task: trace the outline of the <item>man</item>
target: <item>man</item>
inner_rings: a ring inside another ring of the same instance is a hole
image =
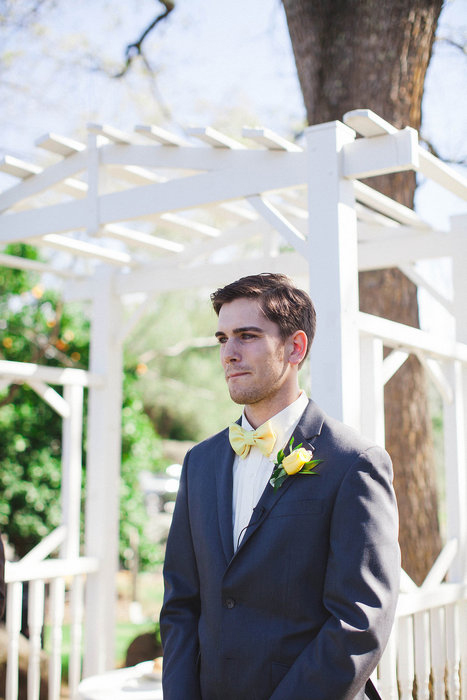
[[[380,658],[392,626],[399,584],[399,551],[397,541],[397,512],[393,489],[391,463],[387,453],[328,416],[298,388],[298,370],[310,349],[315,329],[315,311],[310,298],[283,275],[263,274],[243,278],[215,292],[211,297],[217,316],[221,359],[231,399],[245,406],[240,425],[248,432],[241,436],[238,425],[231,429],[232,449],[227,429],[194,447],[186,456],[164,564],[165,594],[160,624],[164,651],[163,679],[164,700],[363,700],[367,681]],[[272,470],[278,477],[283,449],[294,465],[271,484]]]

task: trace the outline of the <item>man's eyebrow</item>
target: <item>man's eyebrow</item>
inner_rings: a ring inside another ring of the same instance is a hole
[[[237,335],[246,332],[252,332],[263,333],[264,331],[262,328],[254,326],[248,326],[246,327],[242,327],[233,329],[232,334]],[[226,334],[222,331],[218,331],[215,333],[215,337],[225,336]]]

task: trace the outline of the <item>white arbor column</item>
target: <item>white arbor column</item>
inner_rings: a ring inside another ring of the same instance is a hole
[[[86,556],[99,558],[99,572],[88,577],[86,604],[86,629],[84,669],[85,677],[114,667],[115,616],[116,598],[116,576],[118,564],[119,526],[119,493],[121,450],[121,418],[123,365],[120,332],[122,324],[121,303],[113,290],[113,278],[109,269],[99,273],[99,285],[93,301],[90,361],[90,371],[102,376],[104,383],[90,388],[88,406],[87,471],[86,522],[85,532]]]
[[[359,398],[360,394],[359,377],[358,289],[357,231],[353,182],[341,177],[343,147],[355,139],[355,132],[340,122],[336,121],[310,127],[306,131],[309,159],[308,187],[310,227],[308,259],[309,263],[310,293],[317,310],[317,334],[311,351],[312,387],[312,397],[331,415],[359,429],[360,417]]]
[[[467,582],[467,447],[466,443],[467,425],[467,366],[457,361],[449,364],[449,377],[454,396],[452,404],[445,404],[444,413],[445,461],[446,465],[447,538],[457,537],[458,541],[458,554],[450,570],[450,580]],[[465,301],[467,297],[467,278],[465,272],[465,261],[467,257],[467,243],[458,246],[457,254],[452,257],[454,297],[454,313],[456,324],[456,340],[467,344],[467,307]],[[467,218],[459,221],[459,231],[463,223],[464,231],[467,226]]]
[[[79,557],[80,532],[81,492],[82,458],[83,389],[81,385],[64,385],[64,398],[69,407],[69,415],[63,418],[62,431],[62,489],[61,493],[62,503],[62,521],[66,528],[66,535],[60,553],[62,558],[74,558]]]

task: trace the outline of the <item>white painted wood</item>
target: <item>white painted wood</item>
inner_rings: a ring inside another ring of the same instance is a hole
[[[29,380],[42,381],[54,384],[75,384],[83,386],[88,386],[102,383],[102,378],[92,373],[85,370],[70,368],[59,368],[33,364],[10,361],[0,360],[0,376],[10,377],[14,380],[29,382]]]
[[[28,384],[51,408],[63,418],[69,417],[70,409],[68,404],[60,394],[45,383],[40,381],[30,381]]]
[[[66,158],[66,157],[82,151],[86,148],[85,144],[74,139],[56,134],[52,132],[49,132],[39,138],[34,142],[36,146],[55,154]]]
[[[246,149],[246,146],[240,142],[226,135],[211,127],[192,127],[187,130],[188,134],[202,141],[215,148],[226,148],[234,150],[241,150]]]
[[[459,672],[460,658],[459,635],[459,624],[458,609],[457,602],[446,606],[446,636],[447,676],[447,687],[449,700],[459,700],[460,696],[460,681]]]
[[[465,236],[458,233],[433,233],[429,232],[404,236],[403,238],[397,237],[396,241],[390,235],[383,239],[362,242],[359,247],[359,270],[382,269],[389,266],[400,267],[410,265],[416,260],[424,260],[456,255],[459,245],[463,243]]]
[[[407,352],[399,350],[392,350],[389,355],[387,355],[383,362],[382,380],[384,385],[389,381],[405,362],[409,355]]]
[[[397,622],[393,627],[388,643],[380,661],[378,668],[378,689],[383,700],[398,700],[397,677],[396,666],[397,668]]]
[[[275,257],[268,257],[262,256],[238,259],[228,263],[206,263],[191,267],[187,267],[176,270],[170,268],[166,270],[163,266],[158,268],[157,286],[155,282],[154,269],[150,266],[140,268],[133,274],[121,275],[116,278],[116,291],[120,294],[131,294],[137,292],[151,292],[157,288],[161,293],[177,289],[181,290],[195,288],[199,286],[214,288],[243,276],[256,273],[260,270],[266,270],[270,272],[281,272],[290,276],[307,276],[307,262],[298,253],[285,253]],[[80,295],[79,285],[75,284],[75,298],[87,298]]]
[[[98,236],[108,236],[122,241],[136,247],[150,250],[159,249],[166,250],[175,253],[183,251],[185,247],[183,244],[163,238],[115,224],[109,224],[98,232]]]
[[[185,139],[156,125],[136,125],[134,131],[149,139],[154,140],[163,145],[168,146],[186,146],[190,143]]]
[[[83,410],[83,387],[78,385],[64,387],[64,397],[70,409],[69,414],[62,423],[62,482],[61,489],[62,521],[66,529],[67,536],[61,547],[60,556],[65,559],[79,557],[80,547],[81,484],[82,468],[82,432]]]
[[[360,339],[360,373],[361,383],[360,392],[361,414],[361,432],[381,446],[385,446],[384,399],[383,360],[383,345],[380,339],[362,335]]]
[[[28,178],[0,193],[0,211],[3,211],[18,204],[23,200],[36,195],[48,189],[56,188],[59,189],[62,182],[71,176],[77,174],[86,167],[86,153],[83,152],[70,157],[50,166],[45,170],[31,178]],[[74,196],[78,196],[78,189],[68,193]],[[82,182],[81,188],[87,189],[86,183]],[[73,182],[78,182],[74,177]],[[82,191],[79,196],[83,196]]]
[[[430,610],[430,631],[431,663],[433,683],[433,700],[445,700],[445,680],[446,658],[446,641],[445,618],[444,608],[438,607]]]
[[[85,199],[46,206],[36,209],[27,210],[0,217],[0,241],[7,243],[21,240],[37,238],[50,233],[55,233],[86,228],[86,220],[87,205]]]
[[[307,253],[307,247],[305,239],[302,233],[291,224],[275,207],[262,197],[249,197],[248,201],[253,207],[275,230],[279,232],[286,242],[293,246],[296,251],[305,257]]]
[[[413,621],[412,617],[408,616],[399,620],[398,625],[398,676],[400,688],[400,700],[412,700],[412,693],[415,673],[414,664],[414,644]]]
[[[10,268],[15,269],[31,270],[44,274],[55,275],[59,277],[74,278],[80,276],[70,270],[57,268],[42,262],[8,254],[0,253],[0,265]]]
[[[448,312],[452,314],[454,310],[454,306],[452,300],[448,299],[445,295],[439,292],[424,275],[419,273],[414,267],[413,265],[404,265],[399,267],[403,273],[418,287],[425,289],[430,295],[434,299],[444,307]]]
[[[402,224],[409,226],[415,226],[427,231],[430,230],[430,226],[422,220],[420,216],[411,209],[398,203],[365,184],[358,181],[353,182],[356,200],[374,209],[378,212],[387,216]]]
[[[327,124],[309,127],[306,132],[309,163],[308,188],[310,219],[310,229],[308,237],[310,294],[317,309],[319,330],[311,352],[312,394],[315,399],[332,416],[358,428],[360,420],[360,405],[359,398],[360,382],[359,337],[357,321],[358,305],[357,251],[357,233],[353,183],[340,177],[340,155],[343,147],[355,138],[355,133],[339,122],[331,122]],[[323,171],[316,168],[316,162],[326,162],[326,167]]]
[[[444,188],[465,201],[467,201],[467,180],[461,173],[440,160],[428,152],[420,148],[419,153],[419,172],[440,185]]]
[[[71,700],[75,700],[81,676],[81,657],[82,635],[82,628],[84,612],[84,576],[76,576],[71,584],[70,597],[70,641],[69,674],[68,681],[70,696]]]
[[[430,668],[430,647],[429,624],[429,617],[427,612],[422,612],[414,615],[415,661],[415,673],[417,684],[417,700],[429,700],[430,695],[429,690]]]
[[[360,312],[358,320],[361,332],[381,338],[385,346],[410,350],[420,350],[431,356],[449,360],[458,360],[462,363],[467,363],[467,346],[443,337],[433,336],[424,331],[368,314]]]
[[[85,541],[86,555],[99,559],[99,572],[88,577],[86,608],[86,629],[84,671],[86,676],[102,672],[114,666],[116,578],[118,564],[119,520],[119,495],[121,448],[121,421],[123,360],[119,331],[122,321],[121,303],[114,290],[113,279],[109,270],[105,270],[100,279],[101,293],[94,301],[92,312],[92,335],[90,354],[90,370],[105,375],[105,383],[100,387],[94,387],[89,391],[88,408],[86,520]]]
[[[87,124],[88,134],[94,134],[102,137],[117,144],[129,144],[133,142],[133,137],[125,132],[112,126],[91,122]]]
[[[41,642],[41,636],[44,620],[44,581],[40,580],[32,580],[29,585],[28,608],[29,648],[28,673],[27,682],[28,696],[28,700],[39,700],[40,682],[40,664]]]
[[[203,223],[191,218],[177,214],[166,213],[161,215],[161,220],[173,224],[177,227],[181,227],[182,229],[191,231],[212,237],[218,237],[221,231],[217,228]]]
[[[467,600],[463,600],[459,604],[460,621],[459,625],[461,658],[460,657],[461,676],[460,680],[461,684],[461,700],[467,700]]]
[[[342,173],[345,178],[362,178],[414,169],[418,168],[419,163],[418,152],[418,134],[414,129],[408,127],[395,133],[368,139],[358,139],[344,147],[342,157]]]
[[[100,199],[100,220],[102,224],[143,217],[155,216],[170,211],[177,211],[233,199],[254,195],[258,193],[301,184],[306,178],[306,163],[302,153],[287,153],[277,159],[276,167],[258,167],[252,171],[240,166],[191,176],[121,192],[102,195]],[[294,161],[282,162],[283,156],[296,159],[293,167],[286,167]],[[180,149],[170,149],[171,153],[177,154]]]
[[[445,480],[446,500],[447,534],[448,538],[458,538],[458,553],[450,569],[449,576],[450,581],[466,581],[467,533],[467,516],[466,451],[464,427],[465,423],[465,401],[463,369],[459,360],[447,364],[446,371],[448,380],[453,389],[453,402],[444,404],[443,408],[444,416],[444,449],[446,476]]]
[[[269,129],[263,128],[258,128],[244,127],[242,130],[243,137],[250,139],[271,150],[275,150],[291,152],[300,152],[304,150],[292,141],[286,139]]]
[[[6,693],[6,700],[17,700],[18,696],[18,667],[19,639],[22,617],[22,596],[23,586],[21,582],[14,582],[7,584],[7,596],[6,625],[8,636],[8,645],[5,695]]]
[[[5,155],[0,161],[0,171],[17,178],[25,179],[42,172],[42,168],[35,164],[26,162],[13,156]]]
[[[64,617],[65,593],[65,583],[63,578],[57,578],[52,581],[50,585],[50,610],[51,614],[50,625],[50,647],[51,647],[49,659],[49,685],[48,700],[60,700],[61,682],[61,673],[62,629]]]
[[[417,356],[429,376],[441,395],[443,401],[449,404],[453,402],[453,389],[440,363],[437,361],[426,356],[422,353],[417,353]]]
[[[426,590],[433,589],[441,584],[454,560],[458,550],[458,543],[457,539],[453,538],[446,543],[434,563],[422,584],[421,589]]]
[[[17,582],[31,581],[40,579],[45,580],[50,580],[57,577],[73,576],[85,574],[92,574],[97,572],[99,567],[99,562],[97,558],[93,557],[81,557],[78,559],[70,559],[66,560],[56,559],[52,559],[44,561],[25,564],[22,561],[18,562],[6,562],[5,567],[5,579],[6,583]]]
[[[77,256],[97,260],[119,267],[130,266],[135,265],[130,254],[126,252],[115,250],[84,241],[61,235],[53,234],[48,234],[39,239],[31,240],[31,244],[44,246],[72,253]]]
[[[21,566],[29,565],[29,566],[42,561],[51,554],[56,551],[65,540],[67,532],[65,526],[61,525],[48,534],[17,563],[13,564],[13,566],[21,564]]]

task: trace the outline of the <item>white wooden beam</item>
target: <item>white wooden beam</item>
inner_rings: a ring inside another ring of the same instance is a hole
[[[105,138],[117,144],[129,144],[133,142],[133,138],[128,134],[117,128],[107,125],[95,123],[88,123],[87,128],[88,132]]]
[[[82,438],[83,416],[83,387],[75,385],[64,387],[64,399],[69,407],[69,414],[62,423],[62,485],[61,489],[62,521],[66,528],[67,535],[60,552],[61,558],[78,558],[80,551],[80,530],[82,465]]]
[[[420,216],[411,209],[378,192],[367,185],[358,181],[353,181],[356,200],[370,207],[402,224],[419,228],[429,230],[430,226],[422,220]]]
[[[74,189],[67,188],[67,193],[77,197],[82,197],[86,193],[87,187],[86,183],[71,177],[86,168],[86,152],[80,152],[49,166],[45,170],[23,180],[17,184],[0,193],[0,211],[3,211],[16,205],[28,198],[41,193],[46,190],[54,188],[60,189],[64,181],[75,185]]]
[[[14,269],[19,269],[35,271],[44,274],[49,274],[67,278],[75,278],[80,275],[72,271],[47,264],[36,260],[32,260],[18,256],[0,253],[0,265]]]
[[[35,141],[35,145],[59,156],[66,157],[85,150],[86,145],[76,140],[49,132]]]
[[[381,446],[385,446],[384,395],[383,366],[383,345],[380,339],[367,336],[361,339],[360,346],[360,367],[361,385],[360,389],[361,423],[360,427],[363,434]]]
[[[424,331],[359,311],[358,318],[358,324],[360,332],[381,338],[385,346],[414,352],[419,350],[429,356],[437,358],[457,360],[467,365],[467,345],[455,341],[448,338],[435,336]]]
[[[417,168],[423,175],[436,182],[463,200],[467,200],[467,179],[459,172],[446,164],[419,146],[418,149],[418,155],[419,163]],[[343,118],[345,123],[353,128],[362,135],[370,138],[384,134],[393,134],[397,133],[397,129],[370,110],[354,110],[345,114]]]
[[[10,377],[12,381],[16,381],[29,383],[31,381],[41,381],[53,384],[64,385],[78,385],[88,387],[92,385],[99,385],[103,379],[97,375],[84,370],[69,368],[60,368],[34,364],[30,363],[0,360],[0,376],[6,377]]]
[[[151,140],[156,141],[162,145],[169,146],[189,146],[189,142],[181,137],[158,126],[152,125],[137,125],[135,128],[135,132],[142,135]]]
[[[435,288],[426,277],[415,269],[413,265],[399,265],[401,271],[418,287],[425,289],[430,295],[434,299],[444,307],[451,315],[454,311],[454,306],[453,302]]]
[[[0,171],[21,179],[25,179],[40,173],[43,169],[39,166],[35,164],[26,162],[13,156],[5,155],[0,162]]]
[[[7,243],[39,237],[51,233],[55,233],[86,228],[87,212],[87,204],[85,200],[77,200],[10,214],[0,217],[0,241]]]
[[[411,264],[418,260],[439,258],[457,255],[458,245],[462,243],[465,237],[461,234],[453,233],[441,233],[435,232],[398,237],[396,242],[392,236],[381,240],[362,241],[359,246],[359,270],[381,269],[391,267],[399,267]]]
[[[215,148],[227,148],[233,150],[242,150],[246,149],[246,146],[240,142],[222,133],[211,127],[195,127],[187,129],[188,134],[202,141]]]
[[[275,230],[279,232],[286,242],[290,244],[297,252],[306,257],[307,253],[307,248],[305,238],[301,232],[297,229],[268,201],[260,196],[249,197],[248,201],[253,207]]]
[[[384,359],[382,367],[382,380],[383,386],[389,381],[405,362],[409,356],[408,352],[400,350],[392,350],[390,354],[388,355]]]
[[[418,151],[418,133],[408,126],[405,130],[371,139],[359,139],[346,145],[343,151],[342,166],[342,176],[349,178],[362,178],[403,171],[417,169],[419,164]]]
[[[161,249],[176,253],[183,251],[185,247],[184,245],[164,238],[162,238],[120,225],[116,224],[109,224],[100,230],[96,235],[104,237],[107,236],[123,241],[129,245],[137,247],[145,248],[150,250]]]
[[[218,237],[220,234],[220,230],[214,227],[195,220],[185,216],[168,212],[169,213],[162,214],[160,218],[164,221],[174,225],[179,228],[192,231],[196,233],[200,233],[206,236],[213,237]]]
[[[301,147],[289,140],[282,137],[271,130],[266,128],[254,128],[246,127],[242,129],[243,137],[248,138],[265,147],[270,150],[276,151],[299,152],[304,151]]]
[[[70,413],[70,408],[68,404],[61,395],[44,382],[36,380],[34,381],[29,381],[28,384],[51,408],[63,418],[69,417]]]
[[[35,239],[30,242],[34,245],[42,245],[53,248],[72,253],[78,256],[102,261],[112,265],[120,266],[132,266],[136,264],[128,253],[107,248],[83,241],[55,234],[48,234],[39,239]]]

